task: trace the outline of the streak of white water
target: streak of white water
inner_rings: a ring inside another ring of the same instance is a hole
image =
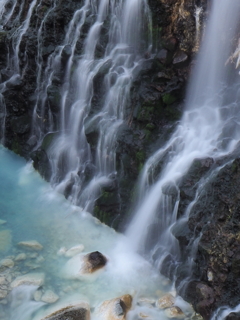
[[[65,84],[62,88],[61,97],[61,116],[60,133],[48,153],[51,160],[53,173],[52,182],[61,193],[71,184],[71,199],[75,204],[79,204],[87,210],[91,211],[95,200],[98,196],[95,191],[100,189],[102,185],[101,181],[110,181],[116,170],[115,152],[117,133],[124,120],[126,103],[127,104],[134,71],[141,64],[143,51],[149,49],[147,44],[143,49],[140,40],[140,36],[143,29],[143,23],[149,24],[150,20],[146,0],[118,1],[109,1],[103,0],[98,3],[93,2],[91,6],[88,0],[86,0],[84,5],[74,16],[67,33],[64,45],[71,44],[72,54],[69,60],[65,77]],[[79,60],[74,75],[74,92],[72,92],[72,84],[70,80],[70,74],[75,46],[81,32],[82,27],[86,21],[86,17],[89,10],[96,12],[96,18],[89,30],[86,38],[82,56]],[[94,80],[99,75],[103,75],[103,81],[100,85],[103,96],[98,100],[99,110],[93,115],[89,115],[93,108]],[[86,136],[86,127],[99,132],[99,137],[96,149],[96,156],[92,155]],[[96,57],[97,48],[100,43],[104,26],[107,21],[109,26],[108,40],[101,58]],[[92,180],[87,186],[84,176],[85,169],[90,163],[96,170]],[[73,38],[72,34],[75,19],[79,21]],[[87,202],[84,190],[88,190],[90,196],[93,192],[92,202],[88,196]],[[64,170],[61,166],[64,160]],[[94,190],[90,191],[92,185]]]
[[[22,25],[19,26],[12,36],[13,40],[13,48],[14,56],[11,62],[10,69],[13,69],[15,73],[20,74],[21,74],[21,72],[19,64],[19,51],[20,45],[22,41],[24,35],[28,29],[30,24],[30,19],[31,21],[33,11],[35,6],[37,2],[37,0],[33,0],[30,5],[28,10],[26,18],[22,24]],[[21,7],[21,9],[19,15],[19,20],[25,3],[26,2],[22,2]]]
[[[159,238],[158,242],[160,247],[159,255],[160,259],[169,252],[176,257],[178,253],[178,242],[172,234],[172,226],[176,223],[179,198],[178,184],[186,173],[195,159],[208,157],[217,158],[232,152],[240,139],[239,114],[235,105],[224,106],[224,88],[227,78],[227,69],[224,64],[230,54],[231,42],[236,26],[239,9],[239,3],[225,0],[214,1],[211,15],[206,32],[205,37],[194,74],[190,82],[186,104],[186,109],[180,122],[170,140],[148,160],[143,169],[140,184],[140,200],[137,206],[135,214],[126,232],[135,251],[143,247],[148,233],[148,228],[160,218]],[[153,185],[149,185],[152,170],[158,165],[160,160],[165,160],[159,178]],[[236,120],[235,132],[229,141],[226,132],[232,125],[233,116]],[[172,189],[176,199],[171,206],[165,204],[167,198],[171,202]]]
[[[240,307],[240,305],[239,305],[234,308],[225,307],[221,307],[217,310],[216,311],[213,315],[211,319],[212,320],[223,320],[227,318],[227,316],[228,316],[232,313],[237,313],[236,317],[239,317]]]

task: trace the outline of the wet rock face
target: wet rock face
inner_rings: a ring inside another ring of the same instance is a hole
[[[194,270],[194,277],[200,280],[197,282],[190,283],[185,293],[188,300],[192,302],[197,310],[205,319],[209,319],[213,311],[220,306],[227,304],[232,307],[239,305],[240,280],[239,282],[240,268],[240,228],[239,224],[240,214],[240,198],[239,194],[240,172],[240,159],[238,158],[221,169],[213,180],[206,187],[199,200],[192,210],[188,224],[189,232],[189,236],[198,236],[202,233],[197,252]]]
[[[159,0],[157,1],[153,0],[149,0],[149,4],[152,9],[155,29],[156,27],[163,36],[165,43],[166,47],[174,49],[178,44],[180,49],[189,54],[198,50],[199,42],[201,35],[201,31],[204,25],[204,21],[206,17],[208,6],[208,0]]]

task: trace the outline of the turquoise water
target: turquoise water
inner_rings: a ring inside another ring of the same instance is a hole
[[[75,301],[87,301],[92,308],[107,299],[111,299],[124,294],[132,294],[135,300],[142,297],[150,297],[156,299],[171,288],[169,282],[154,271],[149,263],[135,253],[130,251],[127,239],[77,207],[73,206],[61,195],[54,192],[49,185],[33,170],[31,163],[27,163],[21,158],[0,146],[0,177],[1,181],[0,196],[0,219],[7,221],[0,225],[0,265],[3,258],[11,258],[14,262],[14,267],[3,270],[2,275],[10,274],[13,281],[17,276],[28,273],[45,273],[45,281],[40,291],[52,290],[60,297],[57,303],[50,305],[35,301],[33,295],[38,287],[22,286],[13,290],[6,298],[0,301],[0,319],[27,320],[40,319],[51,310]],[[102,271],[92,275],[79,275],[82,255],[97,250],[103,253],[108,258],[108,263]],[[43,250],[37,253],[18,247],[18,241],[36,240],[43,246]],[[59,250],[64,247],[68,249],[77,245],[83,245],[85,250],[72,258],[60,255]],[[16,256],[21,253],[26,253],[27,259],[20,261],[16,261]],[[16,303],[20,290],[21,296],[21,303]],[[1,232],[7,233],[7,237],[1,237]],[[165,315],[161,315],[160,319],[165,319]],[[161,313],[157,312],[158,320]]]

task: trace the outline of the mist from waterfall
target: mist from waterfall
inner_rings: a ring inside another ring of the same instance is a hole
[[[178,241],[173,234],[173,229],[178,226],[183,227],[187,223],[188,217],[201,192],[211,176],[206,177],[199,181],[195,198],[186,209],[184,217],[178,220],[178,210],[181,199],[179,185],[193,163],[195,159],[211,158],[216,159],[234,151],[240,139],[240,115],[238,105],[238,97],[239,83],[237,79],[236,89],[231,91],[232,98],[231,103],[226,103],[229,94],[228,81],[229,65],[224,65],[230,55],[232,43],[237,24],[237,19],[239,12],[239,3],[234,1],[230,2],[226,0],[216,0],[213,4],[210,18],[205,33],[203,42],[193,74],[191,78],[187,96],[184,114],[175,131],[167,143],[150,157],[144,166],[139,182],[138,199],[134,215],[126,233],[134,250],[143,251],[149,238],[154,236],[151,230],[157,230],[157,239],[148,254],[150,257],[157,253],[158,259],[157,263],[159,268],[166,257],[171,256],[172,261],[176,263],[175,269],[181,259]],[[192,253],[193,255],[199,238],[192,241]],[[160,163],[161,169],[156,182],[152,182],[154,176],[159,168]],[[212,177],[217,172],[212,172]]]

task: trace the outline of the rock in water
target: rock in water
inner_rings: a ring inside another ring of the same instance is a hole
[[[186,316],[179,307],[175,306],[170,308],[167,308],[165,311],[166,316],[169,318],[180,319],[184,319]]]
[[[82,303],[72,306],[68,306],[57,311],[53,313],[42,319],[43,320],[90,320],[90,309],[88,304],[86,303]]]
[[[0,267],[12,268],[14,265],[14,261],[11,259],[4,259],[0,261]]]
[[[32,285],[39,286],[43,285],[45,278],[45,277],[44,273],[28,273],[28,274],[21,276],[17,277],[11,284],[12,289],[13,288],[17,287],[21,285]]]
[[[12,241],[11,231],[9,230],[4,230],[0,231],[0,252],[3,252],[8,250],[11,246],[11,239]]]
[[[96,313],[97,319],[102,320],[125,320],[126,318],[127,313],[130,309],[132,305],[132,296],[127,294],[128,295],[121,296],[121,297],[110,300],[105,301],[101,304]]]
[[[41,300],[42,301],[46,303],[55,303],[59,298],[60,297],[51,290],[48,290],[42,295]]]
[[[107,261],[107,259],[104,255],[97,251],[96,251],[88,254],[83,257],[83,264],[80,271],[82,273],[92,273],[98,270],[106,265]]]
[[[18,243],[18,246],[24,247],[32,250],[36,250],[39,251],[43,249],[43,247],[40,243],[35,240],[30,240],[32,241],[23,241]]]
[[[21,261],[26,260],[27,256],[25,253],[21,253],[19,254],[15,257],[15,261]]]
[[[65,252],[64,255],[67,257],[72,257],[77,254],[81,253],[84,249],[84,246],[82,244],[72,247]]]
[[[168,294],[166,295],[161,298],[156,302],[156,306],[161,309],[169,308],[173,306],[175,301],[175,298],[170,294]]]

